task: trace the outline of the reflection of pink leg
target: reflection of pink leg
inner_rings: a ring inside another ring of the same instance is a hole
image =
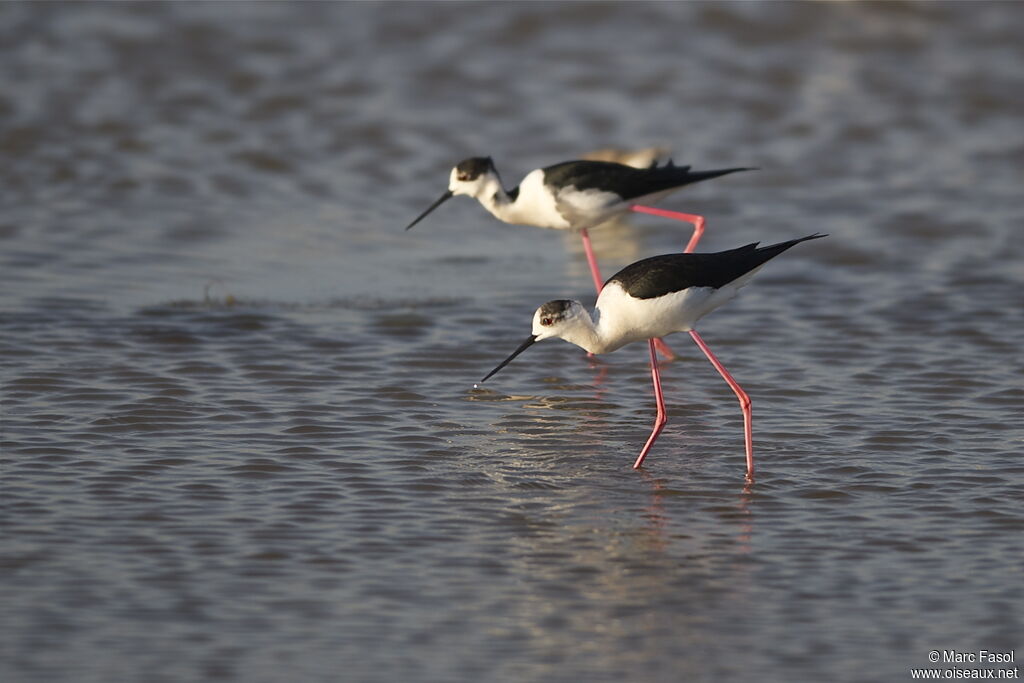
[[[597,293],[600,294],[603,286],[603,280],[600,273],[592,247],[590,239],[587,231],[585,228],[580,231],[583,243],[585,253],[591,272]]]
[[[752,427],[751,402],[749,397],[713,354],[696,331],[691,330],[690,335],[735,393],[739,401],[744,418],[744,431],[747,467],[747,479],[752,481],[754,472],[752,445]]]
[[[683,253],[689,253],[693,252],[704,231],[705,220],[702,216],[671,211],[639,205],[632,205],[629,209],[635,212],[643,213],[691,223],[694,225],[694,232],[688,244]]]
[[[657,407],[657,414],[653,430],[633,466],[634,470],[640,468],[647,454],[667,422],[667,418],[664,403],[658,367],[658,363],[654,340],[649,340],[651,364],[652,378]]]

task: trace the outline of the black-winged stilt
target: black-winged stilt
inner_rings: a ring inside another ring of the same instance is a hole
[[[554,337],[570,342],[593,354],[612,352],[629,343],[649,340],[652,378],[657,407],[657,415],[653,430],[632,467],[639,468],[667,422],[654,343],[655,338],[678,332],[687,332],[738,397],[743,415],[748,480],[754,473],[750,398],[722,365],[694,329],[697,320],[732,299],[765,263],[798,243],[826,236],[815,234],[764,247],[754,243],[736,249],[714,253],[687,253],[656,256],[638,261],[624,268],[606,282],[596,301],[597,322],[577,300],[551,300],[536,310],[533,319],[532,334],[510,355],[480,381],[486,381],[535,342]]]
[[[600,293],[603,283],[587,230],[614,217],[633,211],[693,223],[694,231],[684,253],[693,252],[704,230],[705,219],[701,216],[660,209],[638,203],[657,201],[686,185],[740,171],[752,169],[742,167],[704,171],[691,171],[691,166],[676,166],[670,161],[661,167],[654,164],[642,169],[614,162],[586,160],[569,161],[530,171],[516,188],[505,190],[491,157],[471,157],[460,162],[451,170],[448,190],[405,228],[410,229],[444,202],[456,195],[466,195],[475,198],[493,215],[504,222],[553,229],[575,230],[580,233],[596,291]],[[657,339],[658,350],[671,359],[675,356],[666,345]]]

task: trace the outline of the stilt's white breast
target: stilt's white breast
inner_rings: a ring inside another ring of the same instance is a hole
[[[544,184],[543,170],[538,169],[531,172],[523,179],[518,188],[519,192],[514,202],[508,205],[498,217],[507,222],[544,228],[559,229],[576,228],[558,210],[556,198]]]
[[[601,315],[597,324],[599,336],[607,347],[602,352],[612,351],[626,344],[665,336],[672,333],[691,330],[700,318],[735,297],[738,288],[730,284],[721,288],[705,287],[691,287],[655,298],[641,299],[630,296],[618,283],[614,281],[605,286],[598,298],[596,306]]]

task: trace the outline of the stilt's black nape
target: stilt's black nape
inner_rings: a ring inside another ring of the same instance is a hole
[[[420,221],[444,202],[451,198],[454,194],[451,190],[447,191],[427,209],[404,229],[409,230]]]
[[[481,380],[480,383],[484,382],[512,361],[513,359],[524,351],[536,341],[536,335],[530,335],[516,350],[496,367]]]

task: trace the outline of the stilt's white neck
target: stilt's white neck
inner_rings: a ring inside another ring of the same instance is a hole
[[[485,182],[481,183],[474,196],[490,213],[501,220],[508,222],[513,206],[513,201],[505,190],[497,177],[491,176]]]
[[[589,353],[596,354],[606,353],[615,350],[618,346],[608,344],[602,332],[600,317],[596,324],[589,312],[583,310],[560,328],[556,335],[568,342],[578,346]]]

